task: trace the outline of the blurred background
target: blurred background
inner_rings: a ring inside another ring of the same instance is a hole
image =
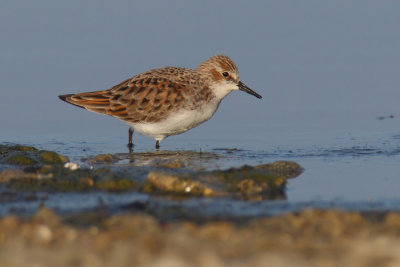
[[[126,0],[108,1],[52,1],[48,0],[28,1],[1,0],[0,6],[0,137],[5,141],[18,137],[37,136],[44,139],[71,136],[78,138],[118,140],[122,144],[126,143],[128,127],[123,123],[110,117],[91,113],[60,101],[57,95],[106,89],[129,77],[149,69],[168,65],[195,68],[199,63],[213,55],[220,53],[230,56],[238,65],[242,81],[264,97],[261,101],[242,92],[234,92],[224,100],[215,116],[208,122],[178,137],[167,138],[179,143],[223,142],[230,138],[238,144],[250,139],[256,144],[275,142],[285,134],[287,139],[299,132],[317,132],[322,135],[336,129],[364,131],[380,128],[375,119],[380,116],[399,115],[400,79],[399,71],[400,67],[399,1],[348,0],[344,1],[210,1],[130,1]],[[143,143],[148,149],[152,148],[153,140],[136,135],[137,143]]]

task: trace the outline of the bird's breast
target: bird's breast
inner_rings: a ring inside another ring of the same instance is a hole
[[[134,130],[145,135],[155,138],[160,138],[162,139],[168,136],[182,133],[197,126],[203,122],[211,118],[213,114],[214,114],[218,107],[218,103],[210,103],[194,109],[183,108],[175,111],[170,114],[164,119],[160,121],[153,123],[135,123],[130,125]]]

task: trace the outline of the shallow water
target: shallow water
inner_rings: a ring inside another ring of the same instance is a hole
[[[286,199],[271,201],[246,201],[222,198],[215,199],[197,198],[174,200],[134,193],[123,194],[101,193],[47,194],[47,200],[25,201],[4,204],[1,210],[3,215],[9,212],[28,213],[36,209],[42,203],[61,212],[75,212],[95,209],[104,204],[110,212],[135,210],[139,207],[145,207],[160,218],[171,219],[171,216],[190,217],[194,214],[206,217],[254,217],[271,215],[310,208],[336,208],[348,210],[398,210],[400,206],[399,188],[400,158],[400,135],[396,128],[398,122],[398,118],[380,120],[375,117],[368,117],[344,130],[340,130],[345,124],[340,119],[322,122],[315,128],[299,127],[294,121],[291,127],[285,122],[286,131],[279,131],[278,122],[254,130],[246,134],[249,129],[243,129],[232,134],[227,138],[217,132],[211,138],[200,129],[183,135],[167,139],[162,144],[162,150],[178,150],[207,151],[217,153],[223,157],[196,163],[202,167],[208,169],[222,169],[249,164],[253,165],[272,162],[278,160],[289,160],[297,162],[305,169],[300,176],[289,180],[286,192]],[[21,143],[38,147],[39,149],[54,150],[69,157],[71,161],[81,162],[82,159],[104,153],[127,153],[125,132],[117,132],[110,135],[86,135],[78,130],[76,135],[2,137],[3,143]],[[154,151],[152,140],[136,135],[134,152]],[[180,209],[178,213],[164,211]],[[89,167],[86,162],[81,167]]]

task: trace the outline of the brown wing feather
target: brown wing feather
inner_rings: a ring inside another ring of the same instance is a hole
[[[91,92],[68,95],[62,99],[60,95],[60,98],[67,102],[72,104],[86,109],[92,111],[100,113],[105,113],[105,108],[110,105],[110,91],[106,90],[104,91]]]
[[[141,79],[131,80],[127,80],[107,90],[60,96],[61,99],[72,104],[94,112],[110,115],[129,122],[155,122],[161,120],[167,116],[167,113],[180,107],[184,103],[185,95],[191,92],[191,87],[184,86],[180,84],[172,82],[165,78],[156,78],[146,77]]]
[[[126,108],[126,114],[118,115],[119,118],[133,123],[142,121],[149,122],[156,122],[166,117],[168,112],[176,109],[183,105],[185,97],[191,91],[191,87],[185,86],[171,81],[165,78],[149,78],[149,77],[131,81],[130,83],[119,88],[115,88],[113,93],[115,104],[120,104]]]

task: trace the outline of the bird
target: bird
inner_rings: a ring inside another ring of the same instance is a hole
[[[62,95],[58,96],[61,100],[92,112],[109,115],[129,124],[128,138],[128,147],[133,148],[132,136],[134,131],[154,139],[156,149],[160,149],[160,142],[169,136],[180,134],[189,130],[210,119],[218,108],[222,100],[232,91],[241,90],[260,99],[263,97],[251,89],[240,80],[237,66],[232,59],[225,55],[220,54],[213,56],[201,63],[194,69],[169,66],[150,70],[127,79],[116,85],[106,90]]]

